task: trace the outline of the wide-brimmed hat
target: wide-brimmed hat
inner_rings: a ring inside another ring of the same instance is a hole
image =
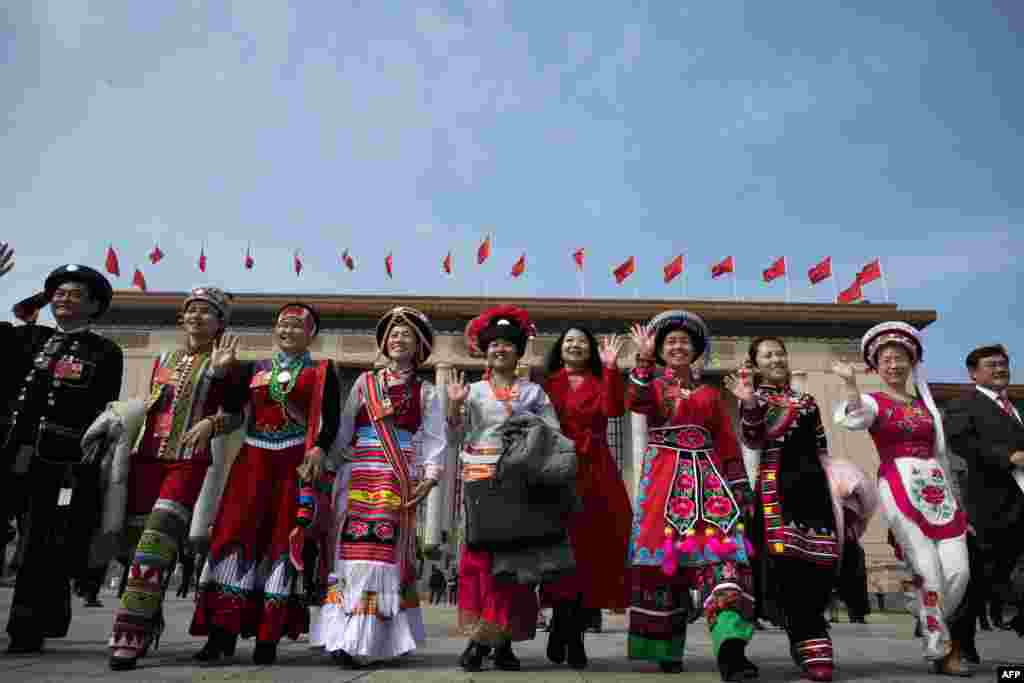
[[[113,294],[113,288],[109,281],[102,273],[88,266],[77,264],[66,264],[52,271],[45,281],[44,290],[15,304],[13,311],[15,316],[24,321],[34,321],[39,311],[49,303],[58,287],[67,282],[81,282],[89,288],[90,294],[99,304],[97,311],[92,317],[97,318],[101,316],[108,310]]]
[[[710,343],[710,335],[706,323],[697,315],[681,309],[676,309],[661,313],[650,320],[648,327],[655,332],[655,355],[658,363],[664,366],[665,362],[661,354],[661,348],[667,335],[672,331],[683,330],[690,336],[693,347],[693,361],[705,353]]]
[[[408,325],[413,329],[419,341],[416,362],[421,365],[431,355],[435,337],[435,333],[429,320],[426,315],[419,311],[410,307],[398,306],[385,313],[378,322],[376,328],[376,339],[379,353],[390,358],[386,341],[393,327],[400,325]]]

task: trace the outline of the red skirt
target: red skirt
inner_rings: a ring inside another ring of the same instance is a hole
[[[535,637],[539,609],[534,586],[496,580],[491,574],[492,554],[486,551],[474,551],[464,548],[460,559],[458,588],[459,624],[471,639],[481,644],[496,646],[504,642],[530,640]]]
[[[203,571],[196,599],[197,605],[190,631],[191,635],[207,635],[212,624],[243,637],[255,636],[257,640],[275,642],[285,635],[294,640],[308,631],[309,617],[303,590],[303,579],[289,560],[289,536],[296,527],[299,489],[296,469],[304,458],[304,445],[300,444],[281,450],[268,450],[245,444],[232,466],[215,524],[208,559]]]
[[[583,503],[583,512],[575,514],[570,522],[569,532],[577,567],[575,572],[542,587],[542,601],[546,607],[563,600],[574,600],[582,594],[584,608],[625,609],[629,603],[629,585],[627,567],[629,537],[632,525],[632,508],[625,486],[607,446],[600,444],[588,452],[576,454],[583,466],[578,470],[577,489]]]

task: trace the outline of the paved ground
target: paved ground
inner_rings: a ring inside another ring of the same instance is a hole
[[[302,642],[282,644],[278,663],[271,668],[251,665],[251,641],[240,643],[237,664],[200,668],[190,658],[202,643],[186,634],[192,608],[191,600],[170,598],[167,613],[169,625],[158,651],[146,658],[135,672],[115,673],[108,670],[105,644],[113,613],[114,597],[108,593],[102,597],[106,607],[87,609],[77,605],[69,637],[47,642],[46,653],[36,656],[0,656],[0,681],[268,681],[314,683],[320,681],[373,683],[414,680],[424,683],[446,681],[609,681],[636,682],[668,679],[654,667],[625,660],[625,616],[605,615],[604,633],[586,635],[591,667],[580,673],[550,664],[544,657],[545,633],[540,633],[537,640],[515,647],[525,669],[521,673],[485,672],[470,674],[459,671],[455,662],[465,643],[456,633],[454,608],[425,607],[429,641],[424,650],[395,664],[358,671],[342,671],[331,666],[329,657]],[[920,645],[912,638],[910,618],[905,615],[870,615],[868,625],[835,624],[833,631],[839,666],[836,681],[937,681],[920,657]],[[758,631],[749,649],[750,658],[761,667],[761,681],[797,681],[799,674],[789,658],[786,637],[779,630]],[[974,681],[995,680],[993,664],[1007,661],[1024,663],[1024,641],[1007,632],[981,633],[978,646],[985,661]],[[704,624],[699,622],[691,626],[684,681],[718,681]],[[0,587],[0,612],[5,620],[10,605],[11,589]],[[0,651],[8,646],[5,632],[0,635]]]

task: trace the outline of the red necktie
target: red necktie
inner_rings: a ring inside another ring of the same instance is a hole
[[[1015,420],[1020,421],[1014,410],[1007,397],[1000,395],[998,399],[999,404],[1004,411]]]

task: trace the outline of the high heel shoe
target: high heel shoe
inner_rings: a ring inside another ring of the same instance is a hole
[[[478,672],[482,669],[483,655],[478,644],[471,640],[459,659],[459,665],[464,671],[471,672]]]
[[[253,662],[258,665],[271,665],[276,662],[277,652],[277,642],[273,641],[257,641],[253,654]]]

